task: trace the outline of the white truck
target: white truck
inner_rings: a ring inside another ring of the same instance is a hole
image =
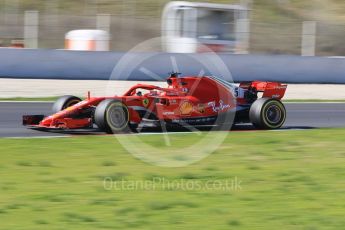
[[[164,7],[162,18],[162,28],[163,46],[167,52],[180,53],[186,53],[207,52],[211,51],[218,52],[243,53],[247,53],[249,37],[249,24],[248,11],[247,7],[240,5],[217,4],[179,1],[171,1]]]

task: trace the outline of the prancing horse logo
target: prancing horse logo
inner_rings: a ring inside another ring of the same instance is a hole
[[[145,98],[145,100],[144,98],[142,102],[144,107],[147,107],[149,104],[149,99]]]

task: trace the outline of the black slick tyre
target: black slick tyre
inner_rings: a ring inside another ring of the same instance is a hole
[[[130,124],[130,116],[129,112],[128,107],[119,100],[111,99],[106,99],[98,104],[96,108],[94,116],[95,122],[98,128],[110,134],[117,133],[126,133],[135,131],[136,127]]]
[[[268,98],[261,98],[257,100],[251,105],[249,113],[249,117],[251,122],[256,128],[261,129],[277,129],[281,127],[284,123],[286,118],[286,111],[285,107],[281,101],[276,99]]]
[[[56,101],[53,105],[52,109],[53,113],[56,113],[65,109],[78,103],[83,100],[78,97],[70,95],[66,95],[57,99]]]

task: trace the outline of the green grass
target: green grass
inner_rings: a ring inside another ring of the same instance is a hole
[[[342,229],[345,224],[344,214],[345,210],[345,129],[320,129],[314,130],[279,132],[231,132],[224,141],[213,154],[189,166],[177,168],[158,167],[139,160],[125,150],[116,138],[109,136],[91,136],[49,139],[0,139],[0,229],[285,229]],[[135,142],[139,139],[153,146],[160,146],[162,156],[167,153],[163,150],[171,149],[176,150],[196,141],[205,135],[187,134],[169,135],[173,147],[164,146],[164,136],[158,135],[126,136],[126,140]],[[202,189],[207,182],[223,183],[236,179],[241,182],[237,189],[224,190],[220,188]],[[111,179],[116,186],[106,190],[103,185],[104,178]],[[201,188],[184,189],[176,185],[198,184]],[[138,183],[151,182],[148,189],[140,186],[132,187],[134,182]],[[220,137],[224,133],[213,133],[208,143]],[[167,187],[167,182],[175,183],[175,187]],[[185,151],[184,154],[187,158],[192,152]],[[147,148],[143,147],[142,152],[147,154]],[[123,184],[128,187],[118,187]]]
[[[36,97],[32,98],[22,97],[3,98],[0,98],[0,101],[20,101],[18,102],[23,101],[46,101],[48,102],[57,100],[60,97],[55,97],[51,96],[53,97]]]

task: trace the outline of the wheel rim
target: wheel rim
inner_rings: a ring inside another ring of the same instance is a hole
[[[276,105],[271,105],[266,111],[266,118],[268,122],[272,124],[276,124],[280,123],[282,116],[282,112],[280,108]]]
[[[65,109],[74,105],[80,102],[79,100],[72,100],[68,102],[64,105],[63,109]]]
[[[127,118],[125,108],[115,105],[108,109],[108,114],[107,119],[109,124],[113,129],[120,130],[124,128],[127,124]]]

